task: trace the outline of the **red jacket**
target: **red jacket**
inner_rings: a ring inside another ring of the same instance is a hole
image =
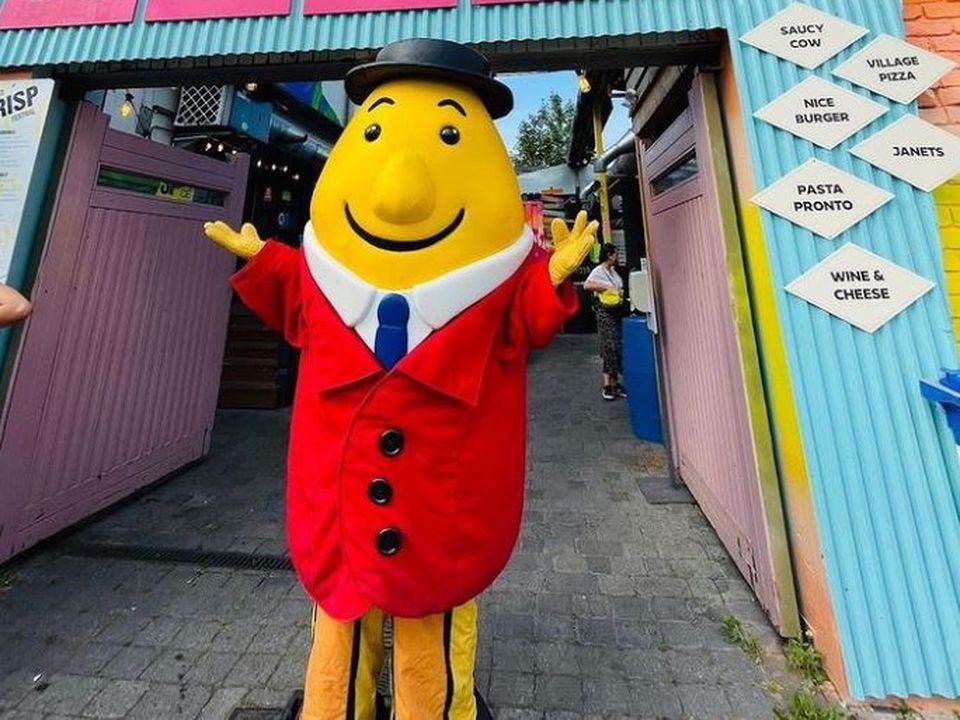
[[[507,562],[519,532],[523,500],[525,461],[526,356],[529,348],[545,346],[577,308],[576,294],[568,282],[557,291],[551,284],[546,262],[529,260],[503,284],[424,340],[387,373],[360,337],[341,320],[312,277],[301,252],[275,242],[269,242],[231,281],[243,301],[270,327],[282,331],[289,343],[303,349],[293,412],[288,460],[287,539],[294,565],[306,590],[330,616],[345,621],[356,619],[373,605],[394,616],[415,617],[446,611],[476,596],[494,581]]]

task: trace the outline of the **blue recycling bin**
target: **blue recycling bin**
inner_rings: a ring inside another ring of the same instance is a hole
[[[623,375],[628,394],[628,404],[633,432],[639,439],[662,444],[664,440],[659,398],[654,334],[649,329],[646,316],[631,316],[624,319],[622,336],[623,350]]]

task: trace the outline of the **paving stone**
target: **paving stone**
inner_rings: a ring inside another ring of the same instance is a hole
[[[535,617],[532,613],[523,615],[502,613],[497,616],[495,630],[495,636],[502,639],[523,640],[533,641],[535,636]]]
[[[127,715],[125,720],[159,720],[195,718],[209,700],[212,694],[209,689],[194,685],[165,684],[152,684]]]
[[[671,649],[664,653],[664,659],[671,672],[673,679],[679,684],[708,684],[716,686],[719,682],[720,674],[720,668],[716,666],[710,654],[698,651],[676,650]]]
[[[544,674],[561,675],[577,675],[580,671],[580,665],[578,661],[578,646],[571,644],[565,644],[540,642],[535,645],[536,663],[537,671]]]
[[[176,618],[165,616],[152,618],[136,635],[133,642],[138,645],[150,646],[168,645],[173,639],[182,626],[182,621]]]
[[[225,684],[231,686],[246,687],[265,686],[280,662],[280,654],[248,653],[241,656],[230,671],[225,680]]]
[[[225,720],[229,718],[234,708],[240,705],[248,691],[243,687],[228,687],[217,689],[203,708],[199,716],[199,720]]]
[[[238,653],[215,651],[209,651],[200,656],[191,668],[186,673],[185,680],[191,684],[214,686],[221,684],[236,664],[239,657]]]
[[[700,685],[680,684],[677,688],[684,714],[692,720],[714,720],[731,716],[734,711],[725,695],[718,695],[715,685]]]
[[[280,661],[268,681],[268,686],[275,689],[291,690],[290,689],[302,688],[306,670],[306,658],[294,655],[284,655]]]
[[[94,698],[83,709],[81,714],[88,717],[97,718],[123,718],[133,708],[150,686],[147,682],[132,680],[112,680],[106,684]]]
[[[490,688],[490,702],[497,706],[522,707],[533,707],[535,691],[535,679],[542,676],[512,672],[503,672],[493,671],[491,675]]]
[[[298,625],[279,625],[271,623],[260,628],[253,634],[249,649],[256,652],[277,653],[285,651],[295,637],[302,631]]]
[[[671,683],[654,683],[630,681],[629,685],[636,709],[643,708],[644,712],[648,712],[650,717],[677,719],[681,718],[683,712],[679,694],[676,686]],[[710,720],[717,720],[716,716]]]
[[[534,642],[527,640],[495,639],[492,644],[492,666],[494,670],[507,672],[508,671],[526,673],[534,672],[537,666]]]
[[[629,686],[623,679],[603,678],[584,678],[583,682],[584,704],[584,711],[604,713],[612,711],[628,711],[633,709],[633,697]]]
[[[214,638],[223,628],[222,622],[208,620],[201,620],[199,621],[189,621],[182,623],[181,628],[171,641],[171,646],[180,649],[205,649],[210,647]]]
[[[147,669],[160,654],[161,651],[153,647],[130,646],[121,648],[108,663],[99,671],[98,675],[107,678],[136,679]]]
[[[583,691],[581,678],[574,676],[550,675],[537,675],[535,686],[535,707],[546,711],[555,710],[571,710],[580,712],[583,708]]]
[[[576,630],[575,617],[571,615],[542,614],[535,617],[535,638],[537,642],[568,642],[576,640]]]
[[[544,713],[540,711],[536,710],[517,708],[498,708],[497,715],[498,720],[544,720]]]
[[[30,693],[22,701],[19,708],[26,712],[36,712],[70,714],[79,715],[84,706],[97,694],[106,683],[103,679],[71,675],[54,674],[46,680],[47,686],[42,692],[35,691]]]
[[[170,649],[162,652],[157,657],[141,674],[142,679],[163,683],[177,683],[183,681],[188,671],[201,655],[198,651]]]
[[[733,685],[726,688],[725,692],[734,717],[744,720],[767,720],[773,716],[773,708],[776,703],[771,696],[756,685],[751,684],[747,685]]]

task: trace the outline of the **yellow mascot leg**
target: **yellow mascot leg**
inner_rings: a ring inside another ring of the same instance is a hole
[[[302,720],[375,720],[376,683],[383,659],[383,642],[382,638],[383,614],[375,609],[369,611],[361,619],[345,623],[330,618],[318,607],[314,607],[312,645],[306,675]]]
[[[394,716],[396,720],[476,720],[477,708],[474,692],[474,673],[477,642],[477,605],[474,600],[447,613],[419,619],[394,618],[393,672],[394,676]]]

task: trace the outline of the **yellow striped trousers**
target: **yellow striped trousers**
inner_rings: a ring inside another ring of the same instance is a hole
[[[392,717],[396,720],[475,720],[478,714],[474,691],[474,671],[477,641],[477,603],[472,601],[445,613],[417,619],[393,618],[393,694]],[[318,607],[314,610],[312,647],[307,669],[302,720],[375,720],[377,680],[384,661],[383,624],[384,614],[373,608],[357,621],[345,623],[332,619]]]

